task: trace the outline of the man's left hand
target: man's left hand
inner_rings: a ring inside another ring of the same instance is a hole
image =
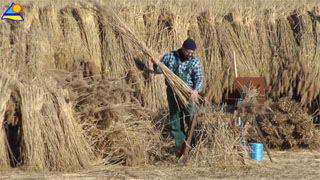
[[[194,90],[193,91],[192,89],[191,94],[189,98],[190,101],[193,102],[197,102],[198,98],[198,91]]]

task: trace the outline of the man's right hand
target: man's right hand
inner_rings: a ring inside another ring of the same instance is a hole
[[[159,65],[160,61],[157,59],[153,57],[153,58],[150,60],[154,63],[152,64]]]

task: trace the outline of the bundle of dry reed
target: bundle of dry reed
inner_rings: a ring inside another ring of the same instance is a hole
[[[287,97],[279,99],[279,102],[274,103],[270,106],[272,109],[273,113],[265,116],[260,117],[261,121],[260,120],[261,129],[269,146],[273,148],[289,149],[292,148],[300,148],[319,149],[320,144],[320,140],[319,131],[315,126],[312,121],[312,116],[305,112],[301,105]],[[257,133],[253,131],[248,126],[247,131],[247,135],[248,141],[256,141],[260,139]]]
[[[8,142],[7,137],[7,132],[6,134],[8,123],[4,120],[6,120],[6,111],[8,104],[9,98],[10,100],[11,89],[10,87],[12,82],[11,82],[14,78],[9,76],[8,74],[1,72],[0,75],[0,124],[1,124],[0,131],[0,166],[1,168],[10,167],[10,157],[9,152],[11,152]]]
[[[124,37],[131,42],[136,46],[149,58],[158,57],[157,53],[153,52],[147,47],[141,41],[135,34],[120,18],[113,10],[95,2],[93,8],[96,11],[98,11],[104,15],[102,18],[107,18],[107,21],[103,21],[114,27],[115,30]],[[188,100],[191,94],[192,88],[188,86],[185,82],[172,72],[168,67],[163,64],[159,64],[159,66],[163,73],[166,79],[173,91],[176,96],[178,101],[182,103],[183,106],[187,106],[189,104],[189,100]],[[203,101],[203,99],[200,95],[198,100]],[[87,6],[81,5],[85,8]]]
[[[59,80],[59,84],[66,88],[70,91],[70,101],[74,106],[74,110],[82,125],[83,133],[90,145],[92,150],[99,159],[105,164],[119,164],[131,166],[141,166],[149,163],[153,157],[161,158],[161,144],[159,131],[155,129],[150,120],[151,111],[141,106],[140,103],[134,96],[135,91],[122,78],[114,79],[103,77],[93,79],[89,78],[84,78],[76,74],[62,74],[54,76]]]
[[[241,167],[241,162],[247,157],[246,148],[239,151],[235,147],[239,147],[239,136],[234,134],[232,131],[232,127],[231,120],[216,116],[219,112],[215,110],[211,112],[205,109],[199,117],[201,124],[200,128],[196,131],[198,135],[198,142],[196,146],[190,153],[190,159],[188,162],[194,166],[208,166],[221,169],[225,169]],[[244,156],[240,156],[242,153]]]
[[[71,102],[66,101],[65,97],[68,97],[66,90],[57,88],[56,83],[48,78],[48,79],[35,80],[35,82],[28,84],[19,84],[18,88],[21,98],[21,119],[19,120],[21,124],[22,138],[21,144],[19,144],[20,150],[21,165],[24,165],[27,169],[36,170],[45,170],[70,171],[88,166],[94,158],[90,149],[81,132],[81,126],[77,123],[72,109],[73,105]]]
[[[70,171],[88,166],[94,158],[90,149],[81,132],[81,128],[77,122],[72,109],[74,105],[64,99],[69,96],[66,90],[57,88],[56,83],[48,78],[47,79],[38,77],[31,82],[20,82],[14,73],[10,75],[0,71],[0,98],[1,102],[0,107],[0,122],[1,126],[0,131],[0,167],[16,167],[20,166],[29,170],[43,170]]]
[[[189,103],[188,97],[189,98],[191,94],[192,88],[189,86],[181,79],[176,75],[165,65],[161,63],[159,63],[159,66],[163,73],[168,83],[173,90],[175,97],[178,97],[178,99],[175,99],[182,103],[182,104],[185,108]],[[199,97],[200,101],[203,101],[203,99],[200,95]]]

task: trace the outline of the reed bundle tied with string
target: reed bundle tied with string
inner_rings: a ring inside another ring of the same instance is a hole
[[[102,5],[95,2],[93,7],[92,8],[93,10],[99,12],[96,14],[101,14],[102,23],[107,23],[103,25],[110,25],[120,34],[140,49],[144,54],[150,58],[156,57],[160,56],[156,53],[152,52],[149,48],[147,48],[145,44],[141,42],[141,41],[135,34],[119,17],[112,9],[102,6]],[[176,100],[182,104],[185,108],[189,103],[189,100],[188,100],[191,94],[192,88],[187,85],[184,81],[171,71],[168,67],[161,63],[159,63],[159,66],[168,83],[172,89],[174,93]],[[200,103],[202,100],[203,102],[203,97],[199,96]],[[199,101],[195,102],[199,104]]]

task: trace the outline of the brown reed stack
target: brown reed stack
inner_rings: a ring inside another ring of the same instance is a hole
[[[101,13],[103,12],[106,17],[108,17],[108,23],[110,23],[115,29],[115,30],[136,46],[146,55],[150,58],[157,57],[159,56],[157,55],[147,48],[139,39],[129,27],[125,25],[112,9],[107,8],[95,3],[95,8]],[[189,102],[188,98],[190,97],[192,89],[187,85],[176,75],[164,65],[160,64],[159,66],[173,91],[176,96],[178,101],[179,101],[183,104],[181,105],[187,106]],[[198,99],[203,100],[201,97]]]
[[[0,21],[0,74],[10,74],[0,78],[1,86],[1,109],[0,124],[4,125],[8,122],[24,122],[17,129],[24,127],[25,138],[16,135],[18,130],[6,135],[6,125],[0,128],[0,167],[8,167],[13,160],[14,148],[10,150],[14,137],[18,137],[17,149],[22,148],[20,155],[16,155],[18,163],[23,161],[27,169],[69,170],[83,167],[90,163],[92,150],[98,158],[102,157],[105,163],[136,165],[152,163],[157,159],[163,160],[163,146],[172,147],[159,137],[159,131],[154,130],[149,110],[160,112],[168,106],[165,100],[165,85],[161,76],[152,76],[150,72],[151,62],[143,60],[179,47],[183,39],[190,37],[200,44],[196,54],[203,65],[205,80],[203,92],[207,104],[223,102],[232,90],[234,76],[232,63],[233,59],[232,52],[235,51],[240,76],[265,76],[267,95],[275,101],[284,96],[297,100],[304,106],[306,111],[318,112],[320,87],[319,48],[320,27],[318,6],[309,6],[309,2],[302,8],[297,8],[296,3],[288,3],[292,7],[279,9],[274,6],[275,1],[268,1],[266,7],[245,7],[227,0],[225,4],[200,2],[195,4],[179,1],[168,4],[164,1],[153,4],[136,4],[127,1],[121,3],[104,2],[109,8],[101,10],[91,4],[66,6],[27,5],[23,7],[24,22]],[[204,122],[210,130],[202,129],[204,135],[209,134],[211,140],[206,139],[199,147],[203,157],[209,149],[212,156],[203,164],[212,162],[211,157],[215,158],[217,163],[228,160],[226,152],[231,153],[231,145],[225,143],[233,139],[229,133],[227,123],[210,119]],[[50,80],[52,69],[57,74],[72,74],[67,79],[70,86],[64,87],[72,92],[67,93],[64,88]],[[112,104],[102,97],[109,94],[108,98],[115,98]],[[310,122],[310,118],[301,118],[301,124]],[[0,7],[3,13],[7,8],[1,0]],[[10,85],[12,81],[18,85],[14,91]],[[122,79],[109,84],[101,80],[111,81],[117,79]],[[195,162],[199,161],[201,156],[194,155]],[[23,114],[12,119],[14,113]],[[59,147],[63,153],[58,157]],[[81,88],[77,93],[77,82]],[[230,4],[239,7],[231,9]],[[309,135],[315,132],[311,127]],[[33,127],[41,128],[35,132]],[[107,87],[103,87],[100,83],[105,83]],[[308,110],[308,105],[315,108]],[[287,116],[283,113],[279,118]],[[271,124],[270,129],[277,125]],[[202,11],[204,6],[208,11]],[[90,117],[85,121],[84,117]],[[223,132],[219,132],[220,126]]]

